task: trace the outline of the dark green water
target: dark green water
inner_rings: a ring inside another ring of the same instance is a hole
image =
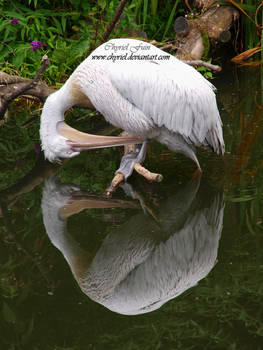
[[[198,155],[203,171],[202,179],[192,178],[194,167],[191,161],[171,153],[156,144],[151,145],[146,167],[165,176],[162,184],[150,184],[135,174],[130,181],[135,200],[126,195],[120,187],[109,202],[101,196],[118,165],[121,153],[116,149],[85,153],[57,168],[43,162],[34,152],[29,154],[21,165],[6,158],[8,172],[4,173],[1,162],[4,181],[8,184],[12,169],[18,173],[28,166],[17,183],[1,193],[0,234],[0,349],[72,350],[93,349],[243,349],[263,350],[263,111],[263,101],[259,72],[248,70],[223,75],[215,80],[219,107],[223,121],[226,152],[223,161],[209,151],[200,151]],[[73,199],[71,191],[79,186],[83,192]],[[79,117],[79,127],[85,122]]]

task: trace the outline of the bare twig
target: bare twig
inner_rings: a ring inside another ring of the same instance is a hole
[[[160,182],[163,180],[163,176],[161,174],[155,173],[150,172],[149,170],[144,167],[139,163],[136,163],[134,167],[134,168],[136,172],[144,177],[149,181]]]
[[[200,60],[183,60],[181,61],[189,65],[194,66],[203,66],[208,68],[214,71],[220,72],[223,69],[220,66],[216,65],[214,65],[210,63]]]
[[[125,181],[124,175],[121,173],[117,173],[112,180],[111,183],[104,192],[104,195],[108,197],[111,197],[112,195],[116,190],[119,186],[121,184]]]
[[[171,50],[172,48],[173,51],[177,50],[177,47],[175,45],[171,44],[169,44],[159,47],[161,50],[166,51]]]

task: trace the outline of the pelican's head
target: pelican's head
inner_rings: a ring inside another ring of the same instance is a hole
[[[71,158],[78,155],[79,151],[75,150],[66,137],[59,133],[59,126],[64,119],[65,104],[61,100],[59,90],[49,96],[46,101],[43,107],[41,118],[40,129],[40,136],[42,147],[43,152],[44,150],[45,158],[52,162],[59,162],[61,158]]]
[[[42,149],[44,152],[45,158],[49,160],[51,162],[58,162],[58,163],[64,158],[71,158],[76,156],[80,153],[79,151],[75,151],[73,147],[71,146],[70,145],[70,141],[65,138],[57,133],[54,135],[47,136],[43,138],[40,130],[41,141],[42,145]]]
[[[43,107],[40,126],[40,137],[43,151],[47,159],[52,162],[59,162],[61,158],[71,158],[77,156],[81,151],[108,147],[121,146],[128,144],[133,144],[142,143],[141,139],[131,136],[118,137],[112,136],[103,136],[90,134],[81,132],[71,127],[64,122],[64,112],[75,103],[70,100],[71,95],[65,93],[66,89],[64,85],[60,90],[50,95],[47,99]]]

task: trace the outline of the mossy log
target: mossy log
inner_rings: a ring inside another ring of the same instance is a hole
[[[204,0],[198,0],[196,3],[196,7],[203,9],[202,10],[200,15],[196,16],[178,17],[175,21],[174,28],[176,33],[175,40],[175,44],[178,49],[176,55],[180,60],[200,60],[208,50],[211,43],[214,47],[218,43],[225,43],[231,40],[231,34],[230,30],[239,17],[239,12],[234,8],[230,6],[212,5],[212,1]]]

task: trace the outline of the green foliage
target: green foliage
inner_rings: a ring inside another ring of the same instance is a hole
[[[207,60],[208,59],[208,55],[210,50],[210,43],[209,38],[206,32],[204,31],[201,32],[202,36],[202,40],[204,48],[204,52],[202,58],[203,60]]]
[[[176,16],[182,11],[182,8],[178,8],[180,1],[178,0],[174,1],[150,0],[138,0],[134,1],[135,7],[135,17],[136,21],[148,35],[148,37],[161,41],[174,36],[174,31],[172,25]]]
[[[43,54],[48,54],[51,64],[45,73],[45,77],[50,83],[54,83],[64,81],[74,68],[88,53],[91,45],[94,47],[104,32],[105,28],[113,17],[119,2],[117,0],[107,1],[99,1],[98,3],[81,1],[67,2],[33,1],[28,0],[27,2],[17,1],[11,2],[6,2],[0,11],[0,15],[2,19],[0,23],[0,35],[2,39],[0,46],[0,65],[2,65],[2,69],[8,69],[7,62],[12,65],[13,69],[18,70],[22,76],[29,77],[34,77],[38,69]],[[133,22],[131,11],[132,5],[126,7],[124,11],[125,15],[116,29],[114,34],[117,36],[122,36],[137,25]],[[33,50],[30,44],[34,41],[38,41],[44,44],[40,47]],[[14,18],[16,22],[12,22]]]
[[[203,74],[205,78],[209,79],[213,79],[214,77],[212,72],[207,67],[203,66],[199,67],[196,69]],[[210,63],[211,61],[212,60],[208,61]]]
[[[179,0],[176,0],[172,9],[171,13],[169,17],[166,25],[165,28],[163,35],[163,38],[162,39],[164,40],[168,31],[172,26],[173,20],[174,22],[175,14],[177,9],[178,3],[179,5]]]
[[[48,54],[51,64],[45,74],[45,78],[52,84],[65,80],[72,71],[72,66],[76,66],[89,52],[90,48],[96,47],[109,23],[112,19],[119,3],[117,0],[101,0],[97,2],[90,1],[56,2],[32,0],[22,1],[5,2],[0,11],[0,35],[2,39],[0,45],[0,64],[3,69],[8,69],[7,62],[24,77],[34,77],[38,68],[43,54]],[[175,2],[171,1],[145,0],[134,0],[126,5],[121,19],[112,34],[116,37],[128,36],[135,29],[138,36],[143,34],[141,30],[146,31],[149,38],[163,40],[173,34],[172,24],[178,12],[179,0]],[[40,47],[33,50],[30,44],[34,41],[38,41],[44,44]]]

